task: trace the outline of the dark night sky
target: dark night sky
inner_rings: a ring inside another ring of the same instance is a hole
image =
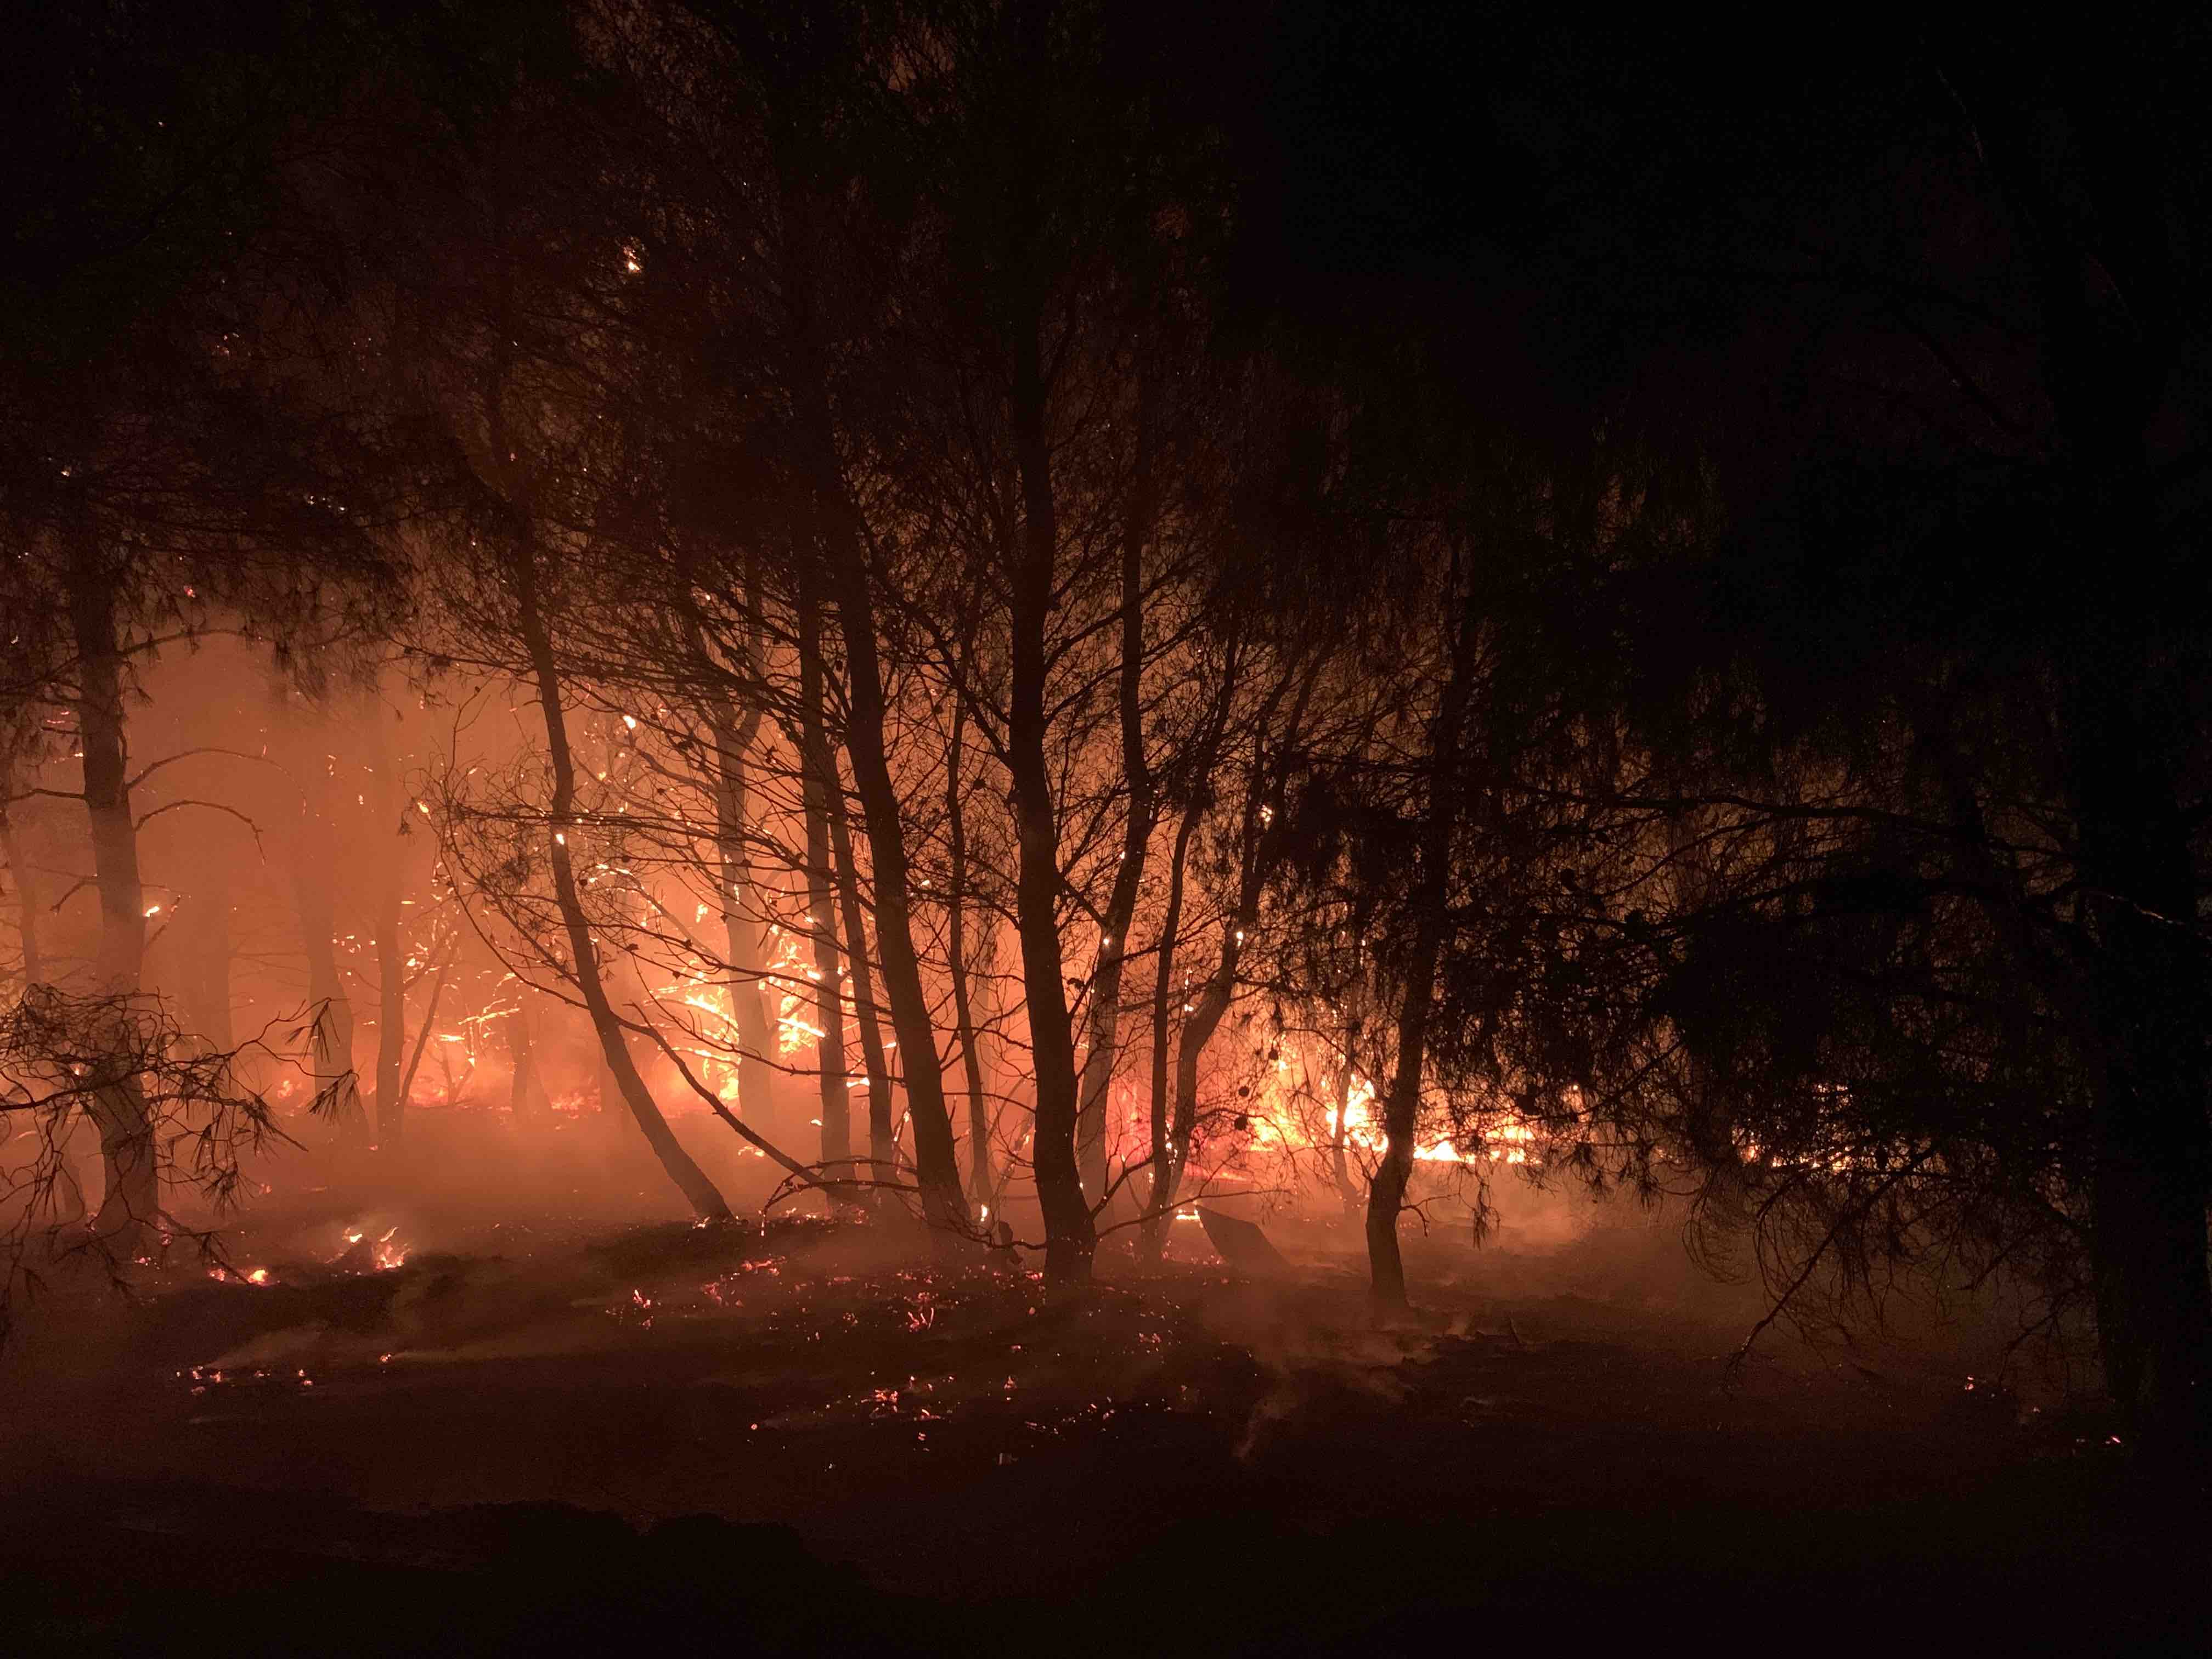
[[[1869,60],[1846,35],[1744,41],[1661,17],[1617,25],[1560,18],[1552,8],[1285,3],[1223,9],[1201,23],[1158,21],[1137,47],[1146,80],[1231,132],[1241,196],[1233,290],[1245,304],[1321,333],[1412,326],[1486,382],[1486,398],[1539,423],[1577,422],[1640,380],[1680,380],[1686,361],[1738,350],[1748,318],[1771,301],[1713,284],[1712,269],[1776,261],[1854,216],[1890,216],[1897,153],[1940,130],[1942,85],[1908,47]]]

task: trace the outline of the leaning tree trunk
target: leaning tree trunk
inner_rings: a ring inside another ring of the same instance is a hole
[[[878,1185],[878,1197],[889,1197],[882,1189],[896,1178],[896,1151],[890,1071],[874,994],[863,908],[842,775],[834,750],[824,740],[811,757],[820,789],[836,887],[836,913],[842,922],[855,1024],[860,1037],[867,1097],[866,1113],[869,1133],[869,1179]]]
[[[848,492],[830,408],[826,349],[817,317],[809,309],[828,256],[816,247],[816,204],[795,189],[784,200],[788,268],[783,289],[791,306],[791,386],[801,461],[812,495],[816,522],[845,646],[849,702],[845,734],[870,848],[878,947],[889,1007],[898,1043],[924,1212],[931,1225],[951,1234],[969,1233],[954,1137],[945,1100],[933,1017],[914,940],[910,872],[898,793],[886,753],[886,708],[867,556],[856,506]]]
[[[1182,1028],[1176,1056],[1173,1115],[1169,1133],[1169,1158],[1162,1201],[1172,1202],[1187,1162],[1195,1127],[1199,1065],[1234,997],[1237,966],[1242,952],[1243,917],[1233,917],[1226,928],[1218,967],[1201,989]]]
[[[1255,748],[1240,835],[1242,855],[1236,905],[1225,924],[1219,960],[1183,1024],[1177,1053],[1174,1114],[1168,1136],[1163,1200],[1172,1201],[1194,1135],[1200,1061],[1236,994],[1237,972],[1247,932],[1256,924],[1261,898],[1282,830],[1278,812],[1267,804],[1267,795],[1279,791],[1270,784],[1265,757],[1268,725],[1277,701],[1291,684],[1285,679],[1263,707],[1254,738]],[[1294,730],[1315,681],[1309,674],[1291,719]],[[1177,859],[1185,856],[1187,836],[1194,817],[1187,817],[1178,834]]]
[[[1152,1007],[1151,1076],[1149,1080],[1150,1183],[1139,1245],[1149,1257],[1157,1261],[1164,1252],[1182,1165],[1189,1152],[1190,1126],[1177,1127],[1171,1117],[1170,1037],[1173,1022],[1174,981],[1185,898],[1189,846],[1209,799],[1208,785],[1219,750],[1237,684],[1238,650],[1232,641],[1214,705],[1201,738],[1183,760],[1188,792],[1172,843],[1166,904],[1159,933]]]
[[[1117,1060],[1122,969],[1155,820],[1154,789],[1145,745],[1142,714],[1142,680],[1145,659],[1143,554],[1152,527],[1153,491],[1152,483],[1149,380],[1140,374],[1137,403],[1134,470],[1123,525],[1121,568],[1118,706],[1121,756],[1128,795],[1121,858],[1104,912],[1103,931],[1091,988],[1085,1060],[1079,1084],[1077,1134],[1079,1165],[1085,1194],[1094,1205],[1103,1202],[1109,1176],[1107,1099]]]
[[[989,1113],[984,1089],[969,982],[966,928],[967,889],[969,868],[965,823],[964,780],[962,764],[965,705],[956,695],[946,758],[946,805],[950,865],[946,904],[948,974],[951,979],[956,1026],[967,1091],[970,1161],[968,1194],[971,1212],[982,1222],[994,1196]]]
[[[720,1192],[677,1139],[635,1066],[623,1024],[608,998],[566,838],[574,823],[575,779],[562,697],[562,682],[538,597],[534,551],[526,544],[516,548],[513,568],[520,625],[546,729],[548,750],[554,777],[548,850],[558,908],[563,923],[576,982],[592,1024],[608,1075],[666,1174],[702,1219],[727,1220],[732,1214]]]
[[[741,722],[726,700],[715,699],[710,714],[715,756],[716,836],[726,956],[730,972],[730,992],[739,1046],[739,1101],[741,1109],[757,1123],[770,1120],[773,1111],[773,1030],[766,1000],[767,930],[755,890],[751,860],[747,848],[749,794],[746,754],[757,720],[751,716]]]
[[[878,955],[901,1057],[901,1069],[925,1212],[933,1224],[951,1232],[966,1231],[966,1218],[933,1024],[913,935],[910,876],[900,804],[885,749],[884,703],[866,572],[856,537],[849,536],[837,566],[842,574],[839,605],[850,684],[847,741],[870,848]],[[841,787],[830,793],[830,824],[835,842],[844,822]],[[866,963],[848,939],[857,999]],[[855,926],[848,883],[848,933]],[[841,877],[851,860],[839,858]]]
[[[1013,329],[1012,415],[1024,507],[1020,537],[1009,550],[1011,673],[1006,744],[1018,844],[1016,915],[1033,1060],[1035,1103],[1032,1168],[1047,1233],[1047,1281],[1061,1285],[1088,1280],[1097,1243],[1096,1224],[1083,1187],[1074,1148],[1079,1096],[1057,910],[1062,887],[1056,810],[1045,748],[1048,726],[1046,633],[1052,607],[1058,544],[1056,508],[1045,426],[1046,400],[1036,317]]]
[[[412,1088],[428,1045],[434,1033],[438,1012],[458,945],[449,945],[438,959],[431,975],[430,988],[415,1042],[395,1082],[394,1098],[402,1103],[411,1098]]]
[[[1140,1242],[1146,1255],[1157,1261],[1164,1249],[1182,1161],[1188,1152],[1188,1131],[1178,1141],[1170,1115],[1170,1036],[1173,1023],[1170,1000],[1176,995],[1173,981],[1185,893],[1188,846],[1202,810],[1201,797],[1194,797],[1182,815],[1171,851],[1167,900],[1158,940],[1152,1012],[1152,1042],[1149,1106],[1151,1182]]]
[[[819,1080],[821,1161],[834,1178],[850,1179],[851,1117],[837,934],[837,899],[832,874],[829,802],[833,768],[825,728],[819,609],[808,582],[802,576],[799,598],[800,733],[802,804],[805,819],[807,919],[814,969],[817,1070]]]
[[[833,775],[827,783],[827,811],[855,1023],[859,1032],[868,1094],[867,1110],[872,1180],[884,1183],[896,1179],[896,1158],[890,1070],[874,995],[863,908],[848,817],[842,802],[842,780]]]
[[[1395,1066],[1384,1105],[1385,1150],[1370,1182],[1365,1222],[1372,1303],[1379,1313],[1401,1312],[1407,1307],[1406,1279],[1397,1229],[1411,1177],[1437,968],[1444,940],[1450,884],[1450,854],[1461,805],[1458,756],[1471,687],[1472,617],[1458,618],[1448,678],[1431,726],[1428,750],[1428,787],[1411,904],[1412,935],[1401,992]]]
[[[106,1189],[94,1226],[100,1239],[119,1254],[134,1255],[145,1244],[160,1216],[157,1150],[142,1079],[130,1062],[136,1051],[132,1003],[140,993],[146,941],[144,901],[129,783],[122,655],[111,579],[91,545],[81,547],[70,569],[70,613],[82,678],[76,708],[95,884],[100,901],[101,927],[95,962],[95,982],[112,1000],[116,1075],[94,1093],[90,1110],[99,1126]]]
[[[742,714],[707,642],[707,630],[694,597],[688,590],[684,601],[691,653],[708,687],[701,700],[714,757],[712,778],[719,880],[717,902],[724,934],[723,961],[728,975],[727,992],[738,1053],[739,1109],[757,1123],[774,1117],[775,1068],[771,1063],[775,1029],[768,1000],[769,933],[754,877],[750,845],[750,754],[763,717],[756,700]],[[758,560],[747,556],[747,682],[757,688],[764,678]]]

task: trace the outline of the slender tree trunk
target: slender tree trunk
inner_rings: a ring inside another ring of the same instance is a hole
[[[1431,724],[1428,750],[1428,786],[1412,908],[1413,933],[1399,1004],[1395,1067],[1384,1103],[1385,1150],[1370,1187],[1365,1226],[1370,1270],[1370,1297],[1378,1313],[1404,1311],[1408,1298],[1397,1227],[1411,1176],[1436,974],[1447,924],[1451,850],[1461,808],[1459,751],[1471,687],[1472,616],[1457,617],[1449,672]],[[1455,587],[1458,580],[1456,556],[1453,562]]]
[[[965,1231],[966,1219],[933,1019],[913,939],[910,877],[900,807],[885,750],[884,707],[865,572],[855,540],[848,548],[839,603],[851,686],[847,739],[870,846],[878,951],[896,1037],[925,1211],[933,1225],[955,1232]],[[829,800],[833,842],[846,842],[839,860],[841,877],[850,865],[849,838],[842,836],[842,789],[832,789]],[[855,954],[852,966],[857,999],[866,963]]]
[[[1332,1178],[1348,1218],[1360,1208],[1360,1194],[1349,1164],[1348,1110],[1354,1073],[1353,1048],[1358,1030],[1358,1019],[1347,1016],[1341,1041],[1341,1052],[1334,1070],[1332,1083],[1334,1121],[1330,1146]]]
[[[402,1072],[396,1080],[393,1098],[396,1107],[403,1109],[404,1103],[411,1097],[412,1087],[426,1050],[434,1033],[437,1015],[450,973],[453,951],[450,949],[439,960],[432,975],[429,992],[415,1042]]]
[[[814,964],[816,1044],[821,1112],[820,1158],[834,1177],[850,1178],[851,1120],[836,920],[839,909],[832,873],[829,810],[832,757],[826,734],[819,609],[807,580],[800,581],[799,654],[800,668],[802,794],[806,839],[807,918]]]
[[[308,1000],[316,1012],[313,1066],[318,1091],[332,1092],[332,1119],[339,1137],[349,1141],[367,1139],[354,1067],[352,1010],[336,954],[334,880],[337,860],[331,812],[330,763],[320,744],[328,732],[318,726],[301,757],[301,817],[295,842],[292,875],[296,915],[308,971]]]
[[[509,1104],[515,1122],[550,1118],[553,1105],[537,1060],[533,1017],[528,989],[518,980],[515,989],[515,1006],[505,1023],[512,1067]]]
[[[1188,846],[1202,811],[1202,797],[1194,795],[1182,814],[1171,850],[1167,899],[1159,936],[1152,1001],[1149,1118],[1152,1176],[1146,1206],[1149,1215],[1141,1234],[1146,1253],[1157,1261],[1164,1251],[1179,1180],[1181,1160],[1188,1154],[1188,1137],[1177,1143],[1170,1118],[1170,1040],[1173,1022],[1174,975],[1184,898]]]
[[[1182,1028],[1176,1056],[1173,1116],[1170,1132],[1169,1196],[1171,1200],[1187,1164],[1195,1125],[1199,1066],[1204,1052],[1233,1000],[1244,918],[1239,914],[1228,922],[1217,968],[1205,984]]]
[[[389,1152],[398,1152],[404,1134],[404,1100],[400,1079],[405,1038],[406,987],[402,928],[404,878],[404,802],[400,797],[392,747],[384,723],[380,698],[373,691],[368,701],[367,718],[374,734],[370,756],[375,769],[376,838],[386,845],[386,855],[375,874],[379,886],[374,942],[378,972],[378,1043],[375,1079],[375,1121],[377,1146]]]
[[[1047,756],[1046,645],[1058,550],[1056,510],[1046,430],[1046,401],[1036,318],[1030,314],[1014,327],[1012,410],[1024,510],[1020,537],[1011,561],[1011,672],[1006,746],[1018,844],[1016,914],[1034,1066],[1036,1115],[1031,1160],[1047,1236],[1046,1278],[1056,1285],[1088,1280],[1097,1234],[1076,1159],[1075,1134],[1079,1101],[1057,908],[1064,881],[1058,861],[1058,823]]]
[[[15,884],[24,981],[26,986],[43,982],[44,970],[39,926],[39,891],[36,876],[24,857],[15,825],[4,805],[0,805],[0,857],[4,857]]]
[[[970,1161],[968,1194],[971,1212],[981,1223],[994,1195],[989,1119],[969,988],[965,925],[969,872],[963,762],[965,705],[956,695],[946,758],[946,801],[950,863],[947,906],[947,953],[958,1042],[967,1091]]]
[[[775,1032],[767,999],[767,970],[771,951],[764,908],[754,884],[750,846],[749,755],[763,718],[757,704],[743,712],[720,680],[723,671],[707,644],[707,632],[687,578],[684,606],[699,674],[708,688],[700,699],[714,752],[713,786],[719,878],[717,907],[722,921],[731,1018],[738,1036],[740,1110],[758,1123],[774,1118],[775,1068],[770,1063]],[[761,593],[757,558],[747,556],[748,631],[746,663],[750,685],[758,686],[764,674],[760,629]]]
[[[887,1000],[898,1044],[925,1215],[933,1226],[954,1235],[969,1231],[929,1003],[913,937],[910,872],[898,795],[886,753],[885,704],[866,552],[837,454],[823,350],[812,316],[801,310],[794,319],[794,400],[822,544],[845,647],[849,698],[845,737],[870,848],[877,943]],[[804,307],[811,251],[806,247],[806,205],[787,202],[793,225],[794,283],[787,283],[795,304]],[[842,816],[838,790],[831,790],[833,835]]]
[[[767,969],[771,951],[764,909],[756,889],[750,849],[749,755],[762,718],[757,707],[741,714],[731,698],[718,690],[706,699],[715,763],[714,789],[720,908],[725,934],[725,959],[730,971],[729,994],[739,1046],[739,1105],[757,1123],[774,1120],[774,1027],[767,999]],[[747,559],[748,665],[754,684],[763,678],[763,666],[759,634],[761,597],[757,558]]]
[[[879,1182],[896,1178],[896,1153],[890,1072],[873,991],[865,921],[841,777],[832,776],[826,793],[827,811],[855,1022],[860,1036],[868,1097],[866,1103],[872,1177]]]
[[[1401,1005],[1396,1060],[1390,1090],[1384,1101],[1385,1150],[1370,1182],[1365,1222],[1370,1273],[1370,1297],[1378,1311],[1401,1311],[1408,1302],[1397,1226],[1411,1175],[1437,951],[1434,944],[1417,941]],[[1433,937],[1435,929],[1419,926],[1418,932]]]
[[[1121,658],[1117,686],[1121,755],[1128,795],[1121,854],[1104,912],[1103,933],[1091,988],[1086,1054],[1080,1079],[1077,1134],[1079,1171],[1087,1198],[1103,1203],[1109,1182],[1108,1097],[1117,1060],[1122,967],[1156,817],[1153,784],[1145,746],[1142,713],[1144,659],[1143,553],[1152,528],[1150,380],[1140,374],[1137,401],[1134,470],[1123,527],[1121,568]]]
[[[702,1218],[729,1220],[732,1214],[719,1191],[676,1139],[639,1073],[629,1049],[626,1032],[607,996],[566,837],[574,821],[575,779],[562,697],[561,679],[538,599],[534,550],[525,544],[515,550],[514,569],[520,626],[532,665],[554,777],[548,850],[557,903],[564,925],[578,988],[586,1004],[609,1075],[661,1166]]]
[[[1265,797],[1279,789],[1265,762],[1270,723],[1279,702],[1293,682],[1286,677],[1264,702],[1255,728],[1255,747],[1240,837],[1243,850],[1237,902],[1224,926],[1220,958],[1183,1024],[1177,1053],[1174,1115],[1169,1135],[1169,1194],[1171,1197],[1179,1182],[1194,1132],[1200,1060],[1236,995],[1237,972],[1247,932],[1255,925],[1266,878],[1273,860],[1272,848],[1281,833]],[[1316,679],[1310,669],[1304,678],[1289,724],[1295,731]]]
[[[378,1042],[375,1088],[375,1121],[378,1147],[395,1153],[402,1146],[404,1130],[404,1103],[400,1086],[400,1071],[404,1046],[405,984],[403,950],[399,936],[402,908],[396,887],[380,894],[375,945],[378,969]]]
[[[102,923],[95,961],[95,982],[114,1002],[117,1054],[135,1054],[130,1007],[140,993],[146,940],[144,902],[130,789],[120,639],[113,607],[113,587],[93,547],[80,547],[70,570],[70,617],[82,676],[77,709],[83,781]],[[94,1224],[95,1231],[118,1253],[134,1255],[145,1243],[160,1215],[157,1151],[141,1078],[133,1070],[97,1091],[91,1108],[100,1129],[106,1191]]]
[[[1208,784],[1215,768],[1238,684],[1243,651],[1233,639],[1224,661],[1216,700],[1202,736],[1186,758],[1188,793],[1172,845],[1167,900],[1159,937],[1153,996],[1149,1112],[1152,1172],[1141,1245],[1155,1261],[1161,1255],[1170,1231],[1182,1170],[1188,1157],[1192,1125],[1175,1121],[1170,1090],[1170,1036],[1178,996],[1174,985],[1186,890],[1188,848],[1209,799]]]
[[[746,839],[749,830],[748,751],[758,717],[740,718],[726,698],[710,699],[709,716],[715,755],[714,788],[720,908],[730,975],[729,991],[739,1046],[739,1105],[747,1116],[762,1124],[772,1120],[775,1072],[769,1059],[774,1048],[773,1027],[767,1006],[765,970],[769,954],[766,925],[754,889],[752,867]]]

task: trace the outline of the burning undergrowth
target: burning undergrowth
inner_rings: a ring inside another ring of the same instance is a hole
[[[1118,1261],[1085,1295],[1048,1297],[1040,1276],[997,1254],[918,1263],[911,1240],[876,1224],[800,1218],[708,1228],[674,1223],[606,1234],[542,1218],[465,1238],[416,1218],[360,1216],[240,1244],[270,1282],[180,1282],[133,1308],[131,1352],[85,1390],[58,1371],[42,1380],[80,1426],[47,1452],[70,1470],[38,1487],[155,1476],[210,1492],[326,1492],[357,1517],[551,1502],[618,1516],[637,1528],[694,1513],[793,1526],[826,1559],[863,1560],[880,1587],[925,1595],[982,1595],[1111,1555],[1146,1528],[1244,1503],[1335,1521],[1504,1506],[1516,1513],[1615,1504],[1626,1467],[1705,1494],[1763,1492],[1819,1423],[1832,1480],[1844,1484],[1923,1462],[2016,1456],[2011,1419],[1900,1432],[1942,1404],[1853,1371],[1763,1367],[1731,1380],[1723,1352],[1632,1346],[1535,1298],[1498,1308],[1465,1299],[1426,1318],[1378,1328],[1354,1279],[1311,1262],[1263,1283],[1188,1260],[1147,1273]],[[60,1405],[20,1417],[0,1444],[21,1467],[41,1421],[64,1422]],[[397,1225],[405,1260],[363,1270],[345,1254]],[[1089,1553],[1048,1550],[1079,1489]]]
[[[1303,1415],[1334,1413],[1349,1399],[1390,1410],[1413,1391],[1405,1376],[1433,1355],[1437,1332],[1370,1330],[1342,1285],[1324,1280],[1255,1285],[1188,1266],[1050,1299],[1040,1274],[990,1255],[920,1266],[879,1228],[801,1218],[708,1228],[673,1223],[592,1238],[515,1226],[512,1249],[465,1255],[411,1245],[407,1223],[372,1216],[270,1242],[260,1266],[150,1298],[141,1309],[140,1352],[166,1358],[171,1385],[203,1423],[219,1401],[234,1417],[283,1408],[276,1398],[317,1395],[317,1410],[378,1412],[408,1394],[523,1388],[587,1396],[616,1384],[679,1389],[718,1431],[742,1437],[753,1462],[809,1464],[860,1480],[886,1457],[940,1458],[994,1469],[1145,1422],[1153,1432],[1203,1431],[1249,1458]]]

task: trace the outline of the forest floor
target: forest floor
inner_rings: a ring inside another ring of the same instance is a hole
[[[120,1310],[87,1290],[50,1297],[0,1356],[0,1587],[9,1652],[617,1652],[661,1638],[787,1652],[1396,1652],[1445,1638],[1589,1647],[1685,1642],[1916,1651],[1966,1639],[2152,1650],[2203,1637],[2175,1574],[2201,1575],[2203,1534],[2130,1509],[2108,1424],[1966,1379],[1954,1356],[1823,1353],[1779,1340],[1731,1369],[1742,1320],[1560,1292],[1477,1252],[1415,1254],[1423,1314],[1399,1329],[1374,1327],[1353,1259],[1309,1248],[1279,1282],[1239,1281],[1184,1230],[1173,1261],[1151,1271],[1109,1253],[1087,1295],[1049,1300],[1037,1275],[1002,1261],[893,1267],[874,1230],[805,1221],[716,1229],[540,1219],[458,1222],[386,1269],[372,1259],[385,1217],[272,1218],[238,1240],[230,1260],[269,1283],[179,1274]]]

